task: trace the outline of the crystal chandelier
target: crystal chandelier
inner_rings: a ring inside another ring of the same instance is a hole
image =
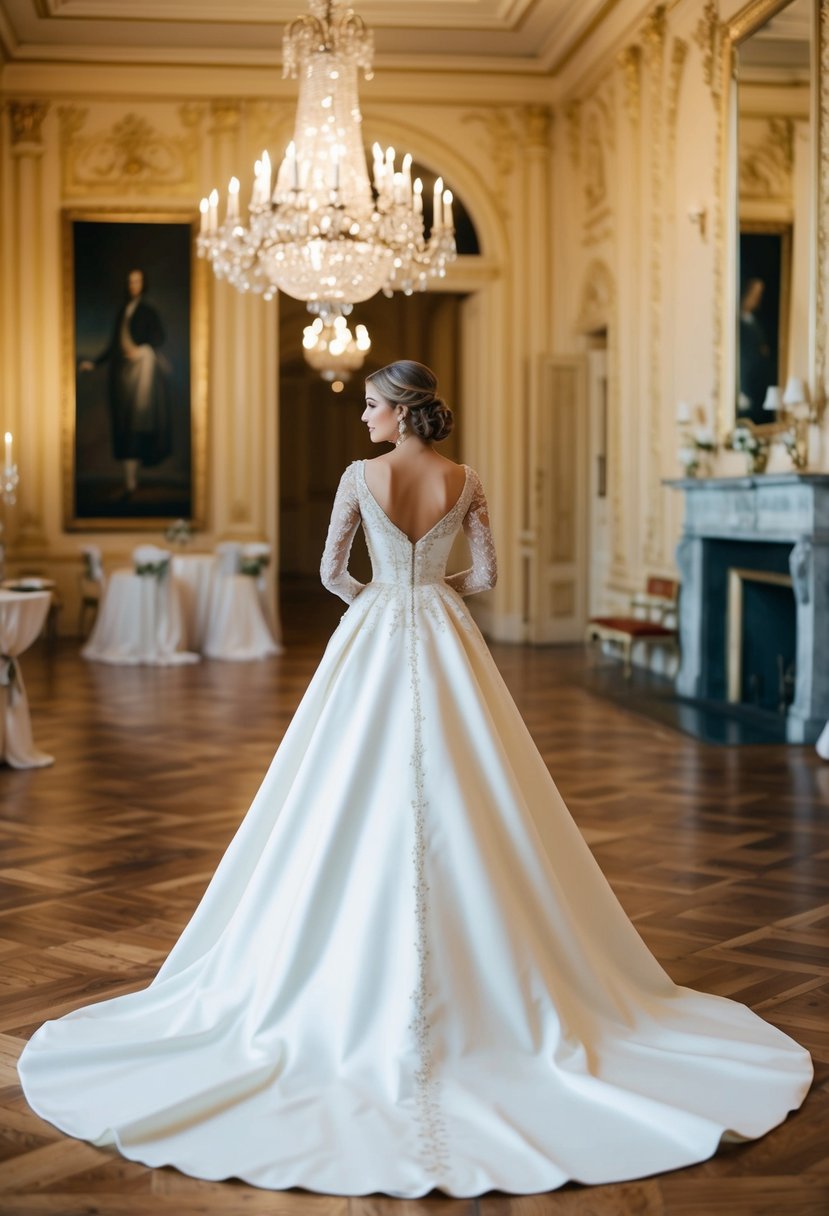
[[[308,304],[309,310],[327,318],[349,313],[353,304],[383,292],[424,290],[431,279],[445,276],[445,268],[456,256],[451,193],[439,178],[435,185],[433,219],[428,241],[424,232],[422,182],[411,177],[412,156],[405,154],[398,170],[396,150],[373,145],[373,190],[363,145],[357,81],[359,68],[370,80],[374,40],[363,20],[339,0],[310,0],[310,14],[295,19],[286,29],[283,42],[283,75],[300,78],[294,137],[287,148],[272,186],[272,165],[266,150],[257,161],[247,223],[239,213],[240,179],[231,177],[224,220],[220,224],[218,190],[201,200],[201,229],[197,244],[198,254],[209,259],[217,277],[227,279],[235,288],[272,298],[278,289]]]
[[[312,324],[305,327],[303,334],[303,352],[306,362],[329,383],[338,380],[346,383],[353,373],[361,368],[371,344],[366,325],[358,324],[353,335],[347,324],[345,317],[339,315],[325,321],[318,315]]]

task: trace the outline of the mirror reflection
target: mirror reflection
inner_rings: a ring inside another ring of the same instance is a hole
[[[810,250],[813,228],[810,81],[813,0],[795,0],[741,42],[734,52],[737,97],[738,215],[739,219],[736,420],[749,420],[757,426],[776,422],[791,378],[809,382],[809,324],[812,287]]]

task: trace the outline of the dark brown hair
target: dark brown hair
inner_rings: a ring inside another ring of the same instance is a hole
[[[382,398],[394,406],[401,405],[407,407],[409,423],[414,434],[426,442],[435,442],[447,438],[453,428],[453,412],[437,393],[437,380],[433,372],[423,364],[410,360],[399,360],[370,374],[365,381],[372,383]]]

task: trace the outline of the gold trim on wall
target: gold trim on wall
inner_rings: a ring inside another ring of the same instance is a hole
[[[63,348],[62,433],[63,517],[64,531],[158,531],[172,521],[165,517],[78,518],[75,513],[76,372],[73,225],[77,221],[123,223],[172,223],[189,224],[191,230],[190,311],[190,362],[191,522],[196,529],[206,528],[207,503],[208,341],[208,284],[206,263],[196,256],[195,243],[199,220],[191,210],[154,210],[71,208],[62,211],[62,344]]]

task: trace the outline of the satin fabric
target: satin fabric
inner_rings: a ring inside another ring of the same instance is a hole
[[[203,1179],[238,1177],[261,1187],[417,1197],[437,1188],[452,1196],[546,1191],[573,1179],[587,1183],[619,1181],[687,1165],[712,1155],[724,1133],[756,1138],[780,1122],[804,1098],[812,1074],[808,1053],[736,1002],[675,986],[645,946],[609,888],[558,792],[459,593],[441,577],[452,541],[478,493],[471,475],[459,502],[426,538],[414,545],[385,517],[356,472],[349,491],[367,534],[375,574],[342,618],[259,790],[197,910],[149,989],[79,1010],[36,1031],[18,1065],[29,1104],[60,1128],[154,1166],[169,1164]],[[332,525],[335,547],[351,526]]]

